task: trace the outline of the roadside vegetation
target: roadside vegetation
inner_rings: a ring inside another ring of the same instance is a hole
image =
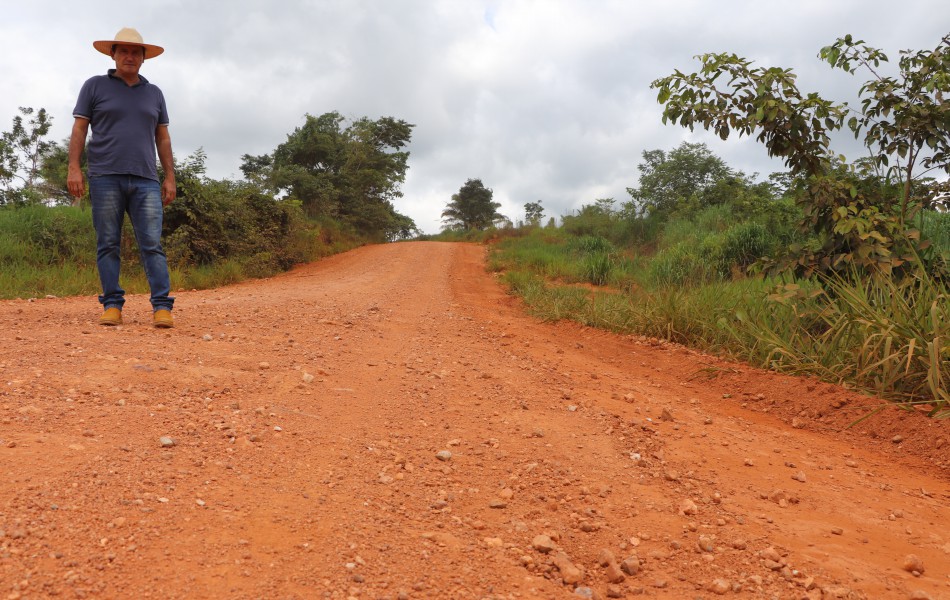
[[[302,263],[364,244],[410,238],[418,232],[412,220],[396,212],[391,201],[399,197],[406,172],[412,124],[386,117],[375,121],[365,118],[347,123],[339,113],[332,112],[316,117],[311,116],[270,154],[242,157],[243,180],[214,180],[205,175],[206,156],[201,150],[176,162],[177,200],[165,209],[163,238],[174,289],[209,288],[250,278],[270,276]],[[10,131],[0,135],[0,298],[97,294],[96,249],[88,198],[72,199],[65,190],[68,139],[59,144],[45,140],[53,118],[41,109],[21,108]],[[136,294],[149,291],[143,271],[133,266],[140,260],[128,220],[122,247],[123,287]]]
[[[535,315],[546,320],[571,319],[588,325],[682,343],[788,373],[810,375],[872,393],[938,417],[950,417],[950,208],[946,176],[950,171],[950,107],[942,100],[950,91],[950,36],[931,51],[902,51],[896,77],[881,76],[887,56],[848,35],[820,51],[819,58],[849,73],[868,72],[872,78],[860,88],[860,109],[801,92],[790,69],[753,67],[750,62],[731,54],[702,54],[697,73],[677,72],[654,83],[666,122],[713,131],[725,140],[733,134],[755,136],[772,156],[782,157],[789,171],[773,174],[763,181],[732,169],[704,145],[685,143],[671,151],[647,150],[639,166],[639,186],[628,188],[629,198],[617,206],[614,199],[600,199],[543,226],[535,202],[525,206],[525,220],[515,227],[485,229],[477,233],[492,244],[490,266]],[[851,163],[831,151],[831,133],[843,128],[864,141],[869,155]],[[458,227],[450,222],[445,235],[459,237]]]

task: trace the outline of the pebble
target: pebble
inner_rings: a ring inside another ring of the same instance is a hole
[[[607,565],[605,572],[606,580],[610,583],[615,584],[624,581],[625,576],[620,566],[616,562],[612,562]]]
[[[703,552],[712,553],[715,549],[713,541],[709,537],[705,536],[700,536],[697,543],[697,547]]]
[[[772,547],[768,547],[760,552],[760,555],[763,559],[772,561],[777,563],[781,562],[781,555]]]
[[[843,535],[843,529],[839,527],[835,527],[831,529],[831,533],[835,535]]]
[[[638,574],[640,570],[640,565],[639,558],[635,555],[630,555],[621,562],[620,567],[623,572],[624,573],[630,576],[634,576]]]
[[[202,339],[205,341],[211,341],[213,340],[213,336],[209,334],[206,334],[202,336]]]
[[[723,579],[716,579],[711,582],[708,588],[710,592],[719,595],[723,595],[727,593],[731,588],[731,583]]]
[[[600,566],[605,567],[612,563],[616,563],[616,558],[612,551],[606,548],[602,548],[599,553],[597,561]]]
[[[922,560],[917,556],[913,554],[908,554],[903,561],[902,568],[907,572],[923,574],[925,571],[925,567]]]
[[[904,438],[900,435],[898,434],[893,437],[891,441],[896,444],[900,443],[904,441]]]
[[[800,482],[805,483],[806,481],[806,476],[804,472],[803,471],[799,471],[799,472],[792,476],[792,479]]]
[[[499,499],[495,499],[489,502],[489,507],[493,509],[503,509],[507,507],[507,503],[503,500]]]
[[[176,442],[170,437],[166,436],[162,436],[159,440],[161,447],[166,448],[172,447],[176,445]]]
[[[909,600],[934,600],[930,594],[925,591],[921,590],[916,590],[909,595]]]
[[[451,452],[447,450],[442,450],[436,453],[436,458],[441,461],[447,461],[451,460],[452,456],[453,456]]]
[[[698,512],[698,508],[696,504],[690,499],[686,499],[682,501],[679,507],[679,513],[683,515],[696,515]]]
[[[588,598],[590,599],[594,598],[594,590],[588,587],[577,587],[574,591],[574,595],[584,598]]]
[[[556,545],[550,537],[542,534],[535,537],[532,541],[532,548],[543,553],[548,553],[556,549]]]
[[[573,564],[568,556],[563,552],[558,552],[553,561],[554,565],[560,573],[562,581],[569,586],[580,582],[583,577],[582,571]]]

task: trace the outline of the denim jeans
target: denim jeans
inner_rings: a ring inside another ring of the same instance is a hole
[[[163,213],[160,184],[154,180],[128,175],[103,175],[89,178],[93,222],[97,240],[97,265],[103,293],[98,298],[104,308],[123,308],[125,291],[119,286],[120,266],[120,245],[125,212],[129,214],[145,273],[151,292],[151,303],[154,310],[171,310],[175,299],[170,296],[170,281],[166,256],[161,244]]]

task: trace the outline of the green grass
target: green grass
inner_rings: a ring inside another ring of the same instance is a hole
[[[858,282],[840,279],[821,285],[813,281],[794,282],[744,277],[743,268],[772,241],[762,226],[740,222],[705,234],[677,226],[666,239],[674,245],[662,247],[652,258],[626,259],[604,239],[531,233],[521,238],[510,238],[495,246],[490,256],[490,268],[501,272],[512,293],[522,297],[530,313],[546,321],[568,319],[617,332],[661,338],[790,373],[811,375],[909,405],[927,404],[933,416],[950,417],[950,292],[946,283],[922,274],[902,285],[886,279]],[[570,285],[578,281],[615,285],[591,290]]]
[[[100,288],[96,267],[96,243],[89,210],[72,207],[25,206],[14,208],[0,208],[0,298],[26,298],[47,296],[98,295]],[[237,282],[245,279],[272,275],[288,268],[286,254],[304,260],[311,260],[356,247],[361,242],[332,224],[311,221],[307,226],[293,231],[282,240],[280,257],[270,250],[256,251],[247,255],[228,256],[205,264],[197,264],[176,260],[169,254],[172,289],[206,289]],[[128,293],[147,293],[149,288],[141,266],[130,223],[126,220],[121,251],[122,265],[121,285]]]

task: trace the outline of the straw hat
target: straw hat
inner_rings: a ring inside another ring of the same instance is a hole
[[[143,43],[142,37],[136,29],[125,27],[118,31],[114,40],[102,40],[93,42],[94,48],[104,54],[111,56],[112,46],[118,44],[139,46],[145,49],[145,59],[157,57],[165,51],[162,47]]]

